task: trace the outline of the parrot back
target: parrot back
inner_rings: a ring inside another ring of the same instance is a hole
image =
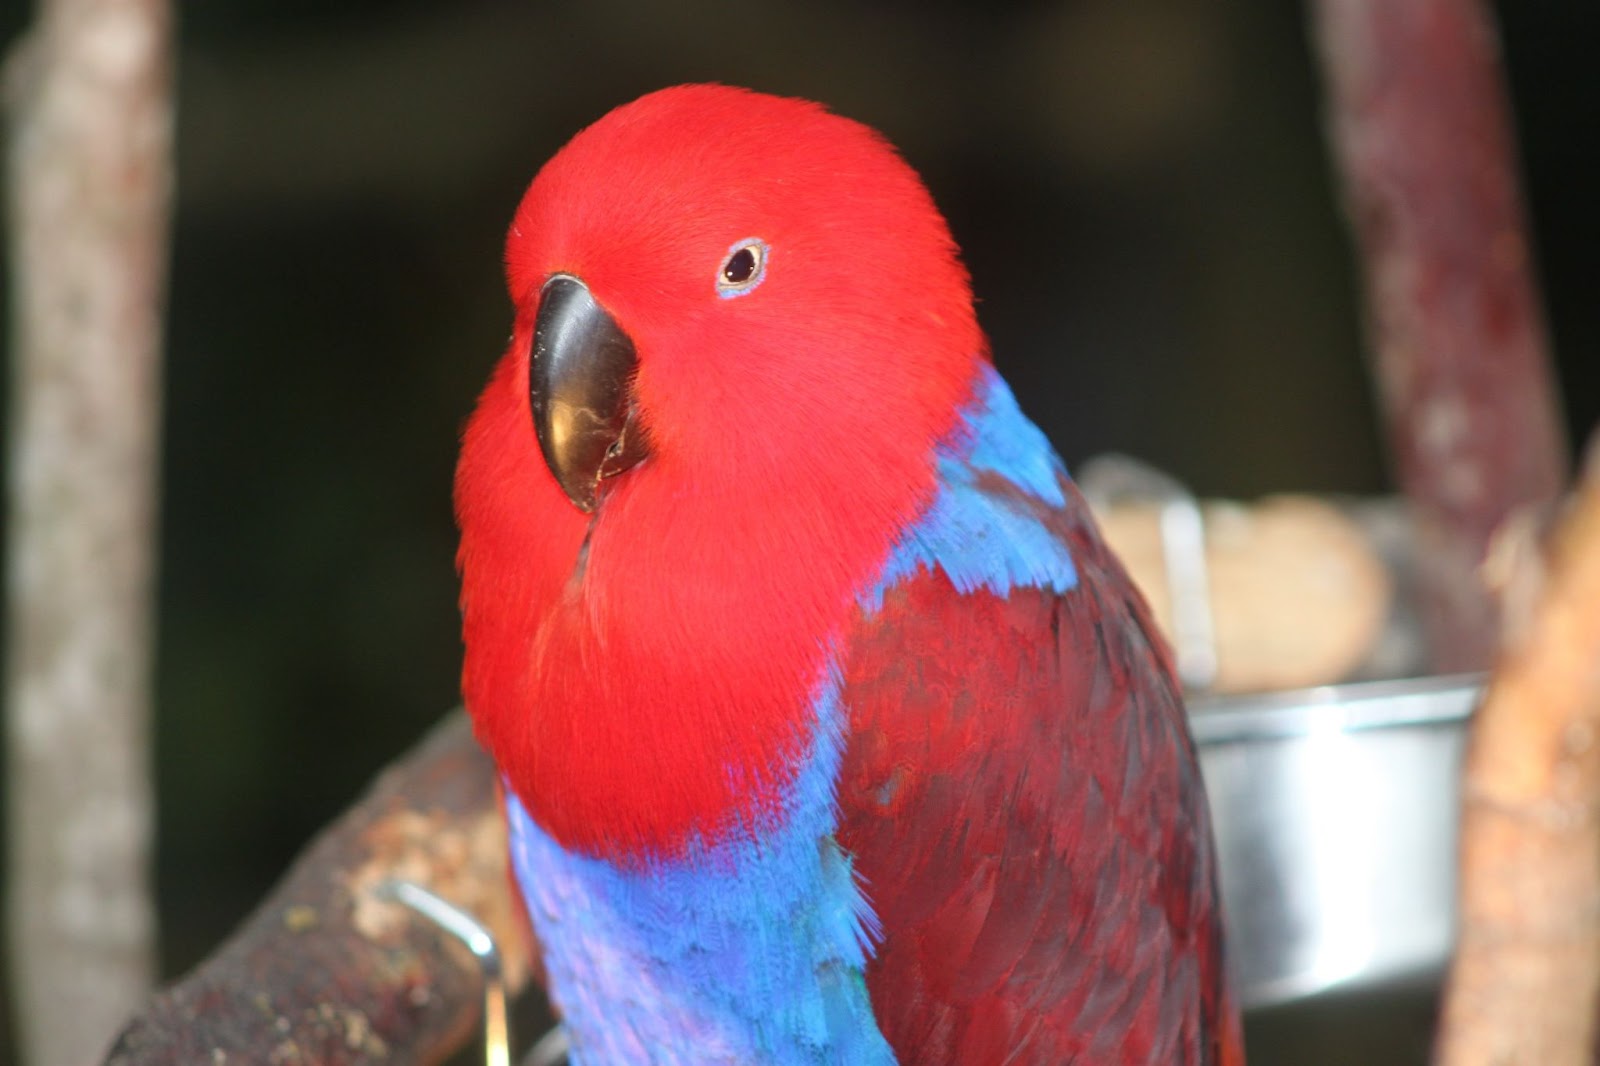
[[[840,841],[854,857],[885,938],[866,968],[876,1018],[903,1063],[1242,1063],[1242,1046],[1226,986],[1215,859],[1204,791],[1169,655],[1142,599],[1096,532],[1089,511],[1039,431],[1021,415],[1004,383],[988,370],[965,424],[942,451],[940,496],[905,537],[860,611],[844,669],[850,735],[839,781]]]

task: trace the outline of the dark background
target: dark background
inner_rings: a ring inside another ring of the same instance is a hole
[[[546,4],[489,0],[210,0],[181,6],[178,206],[170,317],[156,729],[164,974],[186,970],[240,919],[308,837],[457,698],[458,643],[449,488],[457,431],[509,328],[499,262],[504,225],[533,171],[577,129],[615,105],[666,83],[711,79],[815,98],[883,130],[925,176],[964,248],[999,365],[1070,463],[1101,450],[1127,450],[1172,471],[1206,495],[1248,496],[1283,490],[1377,493],[1389,489],[1365,375],[1352,264],[1330,177],[1302,7],[1282,0],[1078,0],[1054,3],[773,0]],[[1580,0],[1529,0],[1500,7],[1537,247],[1571,430],[1577,438],[1600,418],[1597,292],[1595,19]],[[0,3],[0,32],[12,40],[29,13],[15,1]]]

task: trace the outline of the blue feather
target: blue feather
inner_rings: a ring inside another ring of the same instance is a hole
[[[984,492],[979,474],[995,474],[1052,508],[1066,506],[1058,479],[1066,473],[1043,433],[1022,414],[1004,380],[989,366],[982,367],[973,402],[957,431],[938,446],[939,489],[932,505],[898,543],[880,576],[860,597],[869,611],[880,608],[885,590],[921,569],[941,568],[962,593],[984,587],[1001,596],[1014,587],[1042,587],[1064,592],[1077,585],[1077,572],[1067,547],[1033,514],[1010,501]]]
[[[513,862],[544,950],[551,991],[572,1035],[574,1065],[647,1063],[891,1064],[895,1061],[873,1018],[863,972],[877,926],[846,856],[836,843],[835,783],[843,744],[838,675],[830,669],[816,698],[817,725],[808,758],[773,824],[744,827],[717,844],[692,846],[686,856],[633,869],[567,852],[538,827],[515,798],[507,794]]]
[[[568,852],[539,828],[508,788],[507,801],[513,863],[544,951],[551,993],[572,1034],[574,1066],[651,1063],[889,1066],[896,1059],[876,1024],[863,974],[879,928],[847,856],[836,842],[836,786],[846,717],[837,662],[826,668],[812,703],[815,715],[807,757],[780,809],[766,824],[736,827],[716,844],[694,844],[685,855],[632,868]],[[997,475],[1050,508],[1066,505],[1057,478],[1065,473],[1043,434],[1024,417],[999,374],[985,366],[972,405],[937,453],[940,490],[858,598],[865,610],[877,610],[887,589],[920,568],[941,568],[962,591],[1035,586],[1067,591],[1078,579],[1070,554],[1030,509],[984,491],[980,475]]]

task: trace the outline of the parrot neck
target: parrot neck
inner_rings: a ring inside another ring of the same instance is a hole
[[[850,855],[840,846],[838,792],[849,711],[842,676],[843,647],[828,656],[806,707],[807,742],[798,770],[763,825],[642,862],[566,847],[538,822],[507,782],[506,801],[514,869],[544,953],[549,987],[574,1041],[574,1063],[719,1062],[890,1064],[896,1060],[876,1021],[864,977],[880,929]],[[918,574],[940,572],[961,592],[988,588],[1001,595],[1018,584],[1062,592],[1076,585],[1077,573],[1068,547],[1054,537],[1036,509],[1062,507],[1064,472],[1041,433],[1021,414],[1004,382],[988,369],[980,373],[973,400],[936,450],[937,488],[931,500],[852,599],[858,619],[880,612],[887,589]]]
[[[779,822],[759,837],[736,837],[640,867],[573,853],[541,829],[509,788],[505,794],[513,865],[544,954],[549,989],[572,1039],[574,1064],[665,1062],[764,1063],[779,1066],[832,1062],[888,1066],[895,1060],[874,1019],[862,971],[878,928],[846,856],[834,840],[838,816],[833,794],[843,745],[838,676],[830,670],[813,702],[817,725],[805,763],[786,796]]]
[[[697,481],[669,463],[643,464],[610,485],[591,519],[570,506],[549,478],[527,476],[542,464],[527,424],[526,387],[513,371],[496,378],[466,435],[457,487],[463,518],[464,695],[478,735],[536,823],[563,847],[580,853],[641,864],[772,825],[812,740],[815,689],[864,589],[877,576],[897,541],[937,494],[937,444],[955,431],[988,363],[972,351],[958,376],[919,383],[922,424],[867,426],[846,442],[829,438],[780,467]]]
[[[1025,506],[999,506],[993,501],[1018,495],[1057,510],[1067,505],[1062,485],[1069,477],[1044,434],[1022,413],[1006,383],[991,366],[981,368],[971,404],[964,410],[957,428],[936,449],[938,490],[929,506],[901,537],[876,580],[861,591],[861,606],[871,612],[881,608],[885,590],[921,570],[943,570],[959,593],[984,588],[1002,597],[1015,587],[1040,587],[1062,592],[1077,585],[1076,566],[1065,544]]]

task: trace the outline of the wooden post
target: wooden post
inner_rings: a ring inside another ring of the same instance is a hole
[[[1505,609],[1505,635],[1492,680],[1474,722],[1465,771],[1457,953],[1448,977],[1437,1061],[1446,1066],[1586,1066],[1594,1062],[1596,1005],[1600,1000],[1600,438],[1596,434],[1583,476],[1549,537],[1540,542],[1531,519],[1511,524],[1495,546],[1494,565]]]
[[[1412,507],[1420,541],[1422,608],[1435,672],[1483,669],[1492,655],[1497,631],[1494,608],[1477,574],[1493,531],[1517,505],[1554,500],[1566,476],[1565,450],[1518,188],[1511,130],[1494,25],[1484,0],[1313,0],[1311,6],[1324,76],[1328,127],[1365,276],[1369,344],[1396,476]]]
[[[147,995],[154,968],[149,856],[152,816],[148,737],[161,345],[172,175],[171,16],[168,0],[42,0],[37,23],[7,63],[9,222],[13,312],[8,619],[9,964],[24,1058],[32,1066],[81,1066],[101,1053],[123,1018]]]

